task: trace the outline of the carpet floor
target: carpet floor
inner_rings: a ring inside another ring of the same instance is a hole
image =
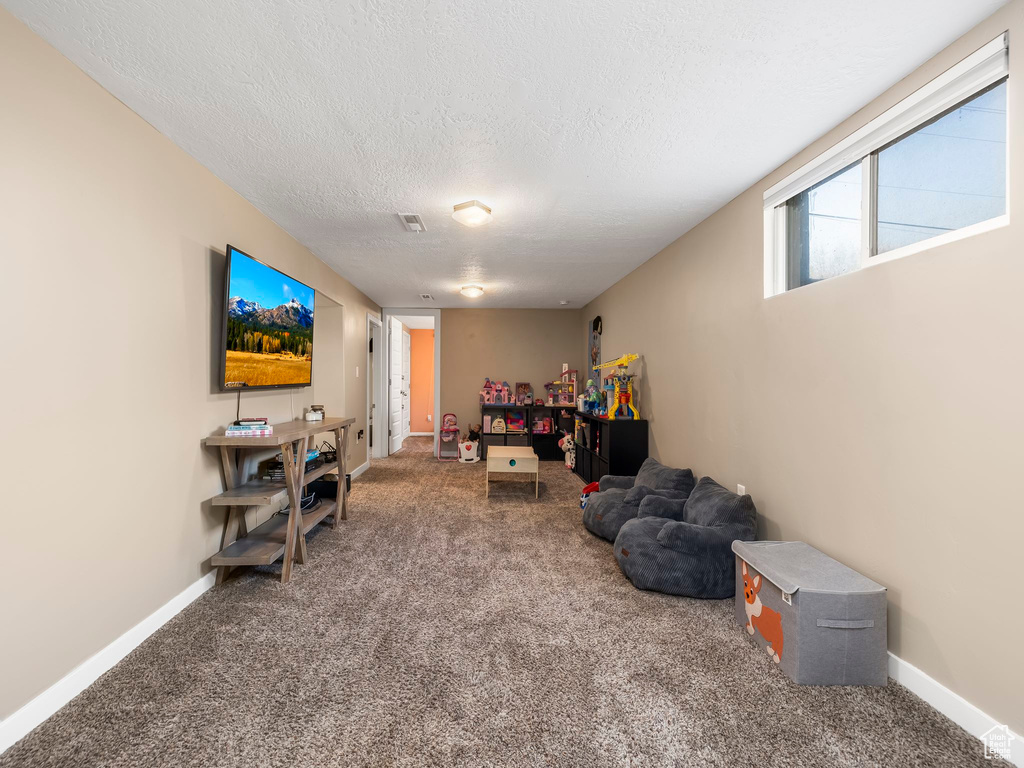
[[[336,532],[324,527],[310,536],[308,564],[297,566],[290,585],[278,583],[279,566],[245,570],[193,603],[78,697],[0,757],[2,768],[101,766],[623,766],[990,766],[976,740],[894,682],[883,688],[818,688],[793,685],[763,653],[755,651],[734,621],[731,601],[700,601],[638,591],[621,575],[608,543],[591,536],[581,525],[577,497],[582,484],[559,463],[542,463],[540,500],[523,476],[492,483],[491,499],[484,499],[484,466],[435,462],[425,441],[412,439],[407,449],[369,468],[352,486],[350,519]]]

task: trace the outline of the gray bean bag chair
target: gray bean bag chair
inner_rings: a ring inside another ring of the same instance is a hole
[[[583,522],[586,528],[595,534],[610,541],[614,541],[624,523],[637,517],[641,502],[648,496],[657,496],[683,501],[694,487],[695,481],[691,469],[674,469],[663,465],[652,457],[644,461],[637,476],[624,476],[606,475],[599,479],[599,491],[591,495],[583,512]]]
[[[731,548],[733,540],[753,541],[756,533],[756,509],[749,495],[740,496],[725,489],[709,477],[703,477],[685,501],[649,495],[639,503],[638,517],[623,523],[614,544],[614,553],[623,572],[637,588],[700,598],[732,598],[735,594],[734,558]]]

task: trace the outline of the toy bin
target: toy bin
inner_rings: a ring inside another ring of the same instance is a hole
[[[731,545],[735,555],[736,589],[735,616],[757,647],[767,654],[795,683],[811,685],[887,685],[886,589],[880,585],[803,542],[735,541]]]

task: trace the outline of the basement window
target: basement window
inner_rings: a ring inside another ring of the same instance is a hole
[[[770,296],[1006,225],[1007,218],[1007,101],[1008,51],[1005,33],[765,193],[765,297]]]

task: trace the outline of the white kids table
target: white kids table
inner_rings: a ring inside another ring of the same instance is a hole
[[[535,484],[535,499],[539,494],[539,460],[531,447],[502,446],[487,446],[486,489],[485,496],[489,496],[489,481],[491,472],[502,473],[519,473],[534,474]]]

